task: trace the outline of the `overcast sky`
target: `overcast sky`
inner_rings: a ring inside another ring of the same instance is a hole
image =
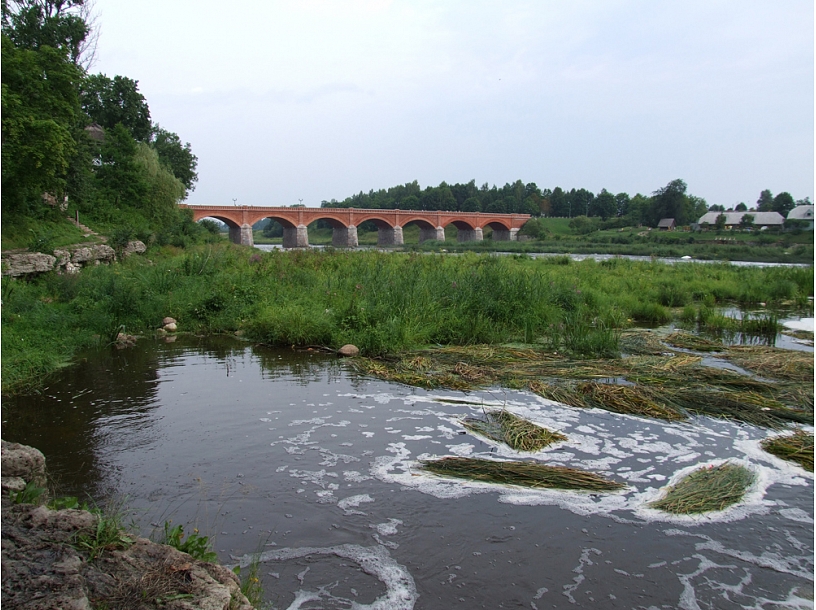
[[[812,0],[756,1],[744,0],[463,1],[313,0],[229,3],[206,0],[97,0],[100,35],[97,62],[90,71],[135,78],[150,107],[153,120],[190,142],[198,160],[199,181],[188,202],[206,204],[291,205],[302,199],[305,205],[416,180],[423,186],[468,181],[501,185],[519,179],[539,186],[650,193],[678,177],[688,182],[689,192],[716,204],[754,203],[763,189],[814,199],[814,12]]]

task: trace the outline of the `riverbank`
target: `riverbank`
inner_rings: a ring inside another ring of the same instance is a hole
[[[240,580],[229,570],[217,564],[198,560],[172,547],[131,535],[114,524],[109,515],[73,508],[50,508],[44,505],[45,496],[26,497],[26,491],[45,484],[45,458],[36,448],[2,441],[3,492],[2,496],[3,564],[2,602],[6,608],[58,608],[62,609],[111,608],[161,608],[169,610],[253,610],[252,606],[242,592]]]
[[[131,257],[115,265],[90,267],[75,275],[44,274],[32,280],[3,280],[2,302],[3,393],[8,393],[39,384],[47,374],[70,364],[77,351],[90,347],[116,348],[118,334],[143,335],[156,333],[167,315],[177,320],[179,332],[237,334],[268,345],[340,347],[348,342],[357,345],[365,356],[376,356],[435,344],[448,345],[523,343],[585,357],[617,354],[620,331],[634,326],[667,323],[672,320],[718,327],[717,306],[765,307],[759,316],[775,326],[774,307],[812,308],[813,268],[750,268],[719,264],[673,266],[659,263],[619,260],[574,262],[565,257],[537,259],[468,254],[456,257],[395,253],[327,251],[262,252],[224,243],[182,249],[168,247],[153,249],[144,257]]]

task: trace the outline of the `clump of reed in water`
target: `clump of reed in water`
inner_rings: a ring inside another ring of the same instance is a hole
[[[810,472],[814,472],[814,435],[802,431],[798,431],[792,435],[772,437],[762,441],[761,446],[765,451],[783,459],[797,463],[802,467]]]
[[[812,382],[814,375],[814,358],[813,353],[756,346],[736,346],[729,349],[729,359],[738,365],[759,375],[780,379],[804,382]]]
[[[585,382],[570,386],[543,383],[539,381],[531,381],[528,386],[533,392],[547,399],[580,408],[598,408],[619,413],[657,418],[669,421],[686,419],[683,414],[670,406],[658,402],[656,393],[651,389],[641,386],[630,386],[591,382]]]
[[[675,347],[701,352],[716,352],[723,351],[725,348],[721,342],[711,340],[688,333],[682,332],[676,332],[671,334],[665,339],[667,343]]]
[[[717,466],[703,467],[694,471],[669,488],[661,499],[649,504],[653,508],[675,514],[697,514],[722,510],[740,501],[755,479],[754,473],[742,466],[726,462]]]
[[[577,469],[560,466],[550,466],[528,461],[503,461],[458,457],[448,457],[435,460],[421,462],[421,469],[441,475],[471,480],[536,488],[548,488],[570,490],[603,491],[616,491],[626,486],[621,483],[607,479],[597,474]]]
[[[566,436],[558,432],[551,431],[517,416],[505,410],[486,412],[484,418],[466,418],[462,422],[465,427],[486,437],[505,443],[516,451],[537,451],[555,442],[566,440]]]

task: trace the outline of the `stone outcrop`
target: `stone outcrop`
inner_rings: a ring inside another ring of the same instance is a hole
[[[77,247],[72,249],[54,249],[54,256],[42,253],[19,252],[2,255],[2,276],[18,277],[51,271],[55,269],[59,272],[76,273],[83,267],[89,265],[108,264],[116,261],[116,254],[113,248],[103,244]],[[129,242],[123,252],[124,257],[134,254],[143,254],[147,249],[143,242],[137,240]]]
[[[101,516],[87,511],[71,509],[54,510],[31,504],[13,504],[5,493],[2,498],[2,608],[7,609],[46,610],[90,610],[94,608],[116,608],[140,599],[140,608],[160,608],[168,610],[252,610],[252,606],[240,591],[240,582],[235,574],[222,566],[196,560],[172,547],[154,543],[146,539],[129,536],[130,543],[105,547],[92,559],[84,546],[77,543],[84,535],[88,541],[94,537]],[[12,475],[25,481],[36,479],[44,473],[44,459],[39,450],[3,441],[2,446],[2,475]]]

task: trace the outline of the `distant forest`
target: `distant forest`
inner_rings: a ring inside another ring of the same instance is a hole
[[[682,180],[676,179],[649,195],[620,193],[614,194],[603,189],[597,194],[583,188],[566,191],[559,187],[541,189],[534,183],[524,183],[520,180],[502,187],[490,186],[486,183],[478,187],[474,179],[465,184],[458,183],[450,185],[445,182],[436,187],[421,188],[417,181],[366,193],[362,192],[340,201],[334,200],[321,202],[321,207],[336,208],[441,210],[450,211],[530,214],[536,216],[569,217],[599,217],[604,220],[619,219],[621,225],[632,226],[642,224],[656,226],[661,218],[674,218],[679,226],[695,221],[710,209],[706,200],[687,193],[687,184]],[[756,207],[761,210],[775,210],[785,215],[795,204],[810,203],[809,198],[795,202],[789,193],[781,193],[774,197],[766,190],[761,193]],[[711,206],[712,209],[723,209],[722,206]],[[747,209],[744,203],[736,207]]]

